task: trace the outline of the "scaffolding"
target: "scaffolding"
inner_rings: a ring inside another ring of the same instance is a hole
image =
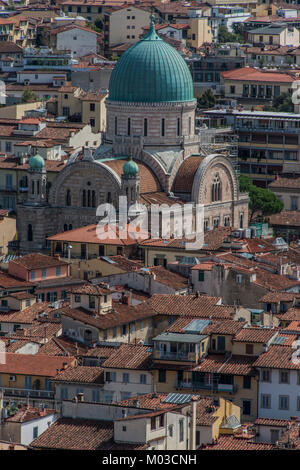
[[[238,135],[231,127],[209,128],[205,124],[200,127],[196,127],[196,131],[200,138],[200,152],[205,156],[216,153],[222,154],[231,159],[231,161],[238,176],[240,174],[240,170],[238,156]]]

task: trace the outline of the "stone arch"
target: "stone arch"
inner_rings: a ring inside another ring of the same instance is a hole
[[[213,172],[215,167],[216,172],[218,171],[217,168],[222,169],[228,177],[228,181],[231,189],[232,199],[234,201],[238,200],[238,194],[239,192],[237,175],[230,159],[222,155],[217,154],[213,154],[208,156],[203,160],[198,169],[195,175],[192,190],[192,200],[196,203],[204,203],[204,195],[208,192],[210,195],[210,188],[205,188],[206,179],[209,172]]]
[[[91,190],[95,190],[100,186],[104,188],[103,193],[105,199],[106,192],[109,190],[119,194],[121,187],[121,180],[115,172],[100,162],[77,161],[72,164],[68,165],[63,169],[55,180],[49,192],[49,204],[52,206],[59,206],[64,205],[63,201],[65,201],[65,190],[71,188],[71,184],[72,179],[75,186],[76,194],[74,190],[73,194],[74,206],[81,207],[81,203],[80,199],[83,187],[89,181],[93,182],[93,188],[91,185]],[[105,201],[96,200],[96,204],[98,204]]]

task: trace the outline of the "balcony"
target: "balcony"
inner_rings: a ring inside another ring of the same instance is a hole
[[[153,359],[156,360],[158,359],[172,361],[183,361],[194,362],[198,362],[198,354],[194,352],[168,352],[156,350],[154,350],[153,353]]]
[[[222,392],[235,393],[237,390],[237,385],[231,384],[224,384],[220,383],[218,384],[214,383],[193,382],[181,381],[177,381],[174,386],[178,389],[188,388],[194,391],[197,390],[207,390],[213,392]]]
[[[54,391],[39,390],[25,389],[12,388],[7,388],[3,387],[2,390],[4,394],[5,397],[12,397],[39,398],[54,399]]]

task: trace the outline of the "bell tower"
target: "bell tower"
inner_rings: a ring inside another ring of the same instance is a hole
[[[46,172],[44,159],[39,155],[31,156],[29,160],[28,179],[28,191],[27,204],[32,205],[45,205],[47,201],[46,202],[47,182],[47,172]]]

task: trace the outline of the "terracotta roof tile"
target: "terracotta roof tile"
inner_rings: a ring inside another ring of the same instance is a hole
[[[290,226],[300,226],[300,211],[296,211],[284,210],[279,214],[274,214],[269,217],[269,220],[271,225]]]
[[[157,192],[161,190],[159,182],[157,178],[151,169],[146,165],[139,161],[134,162],[137,164],[139,169],[140,183],[140,195],[147,193]],[[106,166],[110,168],[120,177],[121,177],[124,164],[129,160],[125,159],[115,159],[104,161],[99,160],[99,162]]]
[[[257,357],[253,356],[232,355],[231,357],[224,355],[209,355],[198,365],[192,370],[196,371],[205,372],[226,374],[235,375],[255,375],[255,372],[253,368],[253,363],[256,361]]]
[[[156,281],[164,285],[166,285],[174,289],[174,290],[178,290],[187,289],[188,287],[188,283],[187,278],[177,273],[173,272],[170,271],[162,266],[152,266],[147,268],[151,273],[155,275],[155,281]]]
[[[101,330],[128,323],[136,320],[153,317],[157,313],[152,308],[152,307],[145,302],[134,306],[123,304],[117,301],[113,301],[113,312],[104,315],[92,316],[90,312],[82,308],[72,309],[68,307],[60,309],[61,315],[65,315],[84,323],[92,325]]]
[[[148,346],[140,345],[128,344],[124,344],[102,364],[104,368],[136,369],[137,370],[149,370],[150,365],[152,362],[152,350]]]
[[[39,253],[31,253],[26,255],[25,255],[14,260],[9,262],[12,264],[16,264],[25,268],[29,270],[45,268],[55,266],[65,265],[69,264],[65,261],[61,260],[56,257],[49,256]]]
[[[20,408],[19,410],[16,414],[6,419],[5,422],[25,423],[33,420],[40,419],[43,417],[48,416],[53,414],[57,414],[57,411],[53,409],[47,409],[41,410],[37,408],[30,407]]]
[[[100,239],[97,235],[97,224],[93,224],[81,227],[71,230],[62,232],[47,238],[51,241],[54,240],[60,241],[77,242],[94,243],[98,244],[121,245],[127,246],[128,245],[134,245],[138,242],[130,234],[135,232],[130,224],[126,225],[122,233],[117,225],[116,229],[111,225],[105,225],[105,232],[107,232],[107,238]],[[141,235],[136,235],[138,240],[139,236],[143,239],[149,237],[148,233],[142,230],[140,230]]]
[[[230,79],[228,80],[250,81],[267,82],[288,83],[292,83],[295,81],[295,77],[290,75],[286,73],[270,72],[265,72],[261,71],[256,68],[246,67],[242,67],[242,68],[221,72],[221,75],[225,80]]]
[[[245,450],[249,451],[251,450],[255,451],[264,450],[274,450],[276,445],[264,443],[258,443],[254,441],[253,437],[236,435],[221,435],[217,440],[217,444],[209,444],[203,447],[202,450]]]
[[[56,376],[54,380],[59,382],[76,383],[102,384],[104,383],[103,371],[103,367],[98,367],[92,366],[94,367],[84,366],[76,366],[78,367],[73,367],[62,371]]]
[[[300,364],[295,363],[298,361],[293,361],[292,355],[297,351],[289,346],[273,345],[268,348],[267,352],[265,352],[258,358],[254,364],[255,367],[260,367],[284,369],[293,369],[300,370]]]
[[[5,289],[6,288],[27,288],[25,287],[32,288],[34,285],[34,283],[24,281],[11,275],[10,275],[3,271],[0,271],[0,287]]]
[[[191,193],[193,184],[195,175],[200,165],[205,158],[202,156],[191,156],[183,161],[178,171],[173,184],[173,191],[180,193]]]
[[[0,373],[5,373],[27,375],[31,375],[53,377],[57,375],[57,369],[62,369],[66,363],[67,368],[75,364],[75,358],[71,357],[63,357],[44,355],[20,354],[6,353],[6,364],[0,364]]]
[[[97,296],[101,296],[109,294],[111,294],[115,291],[109,288],[102,283],[102,285],[95,285],[86,283],[86,284],[80,286],[72,289],[72,293],[75,294],[83,294]]]
[[[295,189],[299,190],[300,184],[300,176],[290,177],[285,177],[279,176],[279,177],[270,183],[269,182],[268,188],[278,188]]]
[[[251,328],[242,328],[236,335],[233,340],[238,342],[261,343],[268,343],[278,332],[278,330],[263,328],[257,328],[253,327]]]
[[[181,316],[183,315],[207,318],[211,317],[215,319],[219,318],[222,319],[226,318],[230,319],[232,314],[234,313],[234,308],[230,306],[216,305],[220,298],[216,297],[211,297],[203,295],[199,297],[195,295],[188,295],[184,296],[161,294],[154,294],[149,301],[150,306],[159,314],[166,315],[174,315]]]
[[[280,419],[268,418],[264,418],[261,417],[257,418],[254,424],[256,425],[267,426],[286,427],[289,425],[290,421],[291,420]]]
[[[58,420],[29,445],[33,448],[46,449],[84,450],[100,450],[102,445],[106,442],[112,441],[114,427],[113,422],[105,421],[81,419],[63,418]]]

